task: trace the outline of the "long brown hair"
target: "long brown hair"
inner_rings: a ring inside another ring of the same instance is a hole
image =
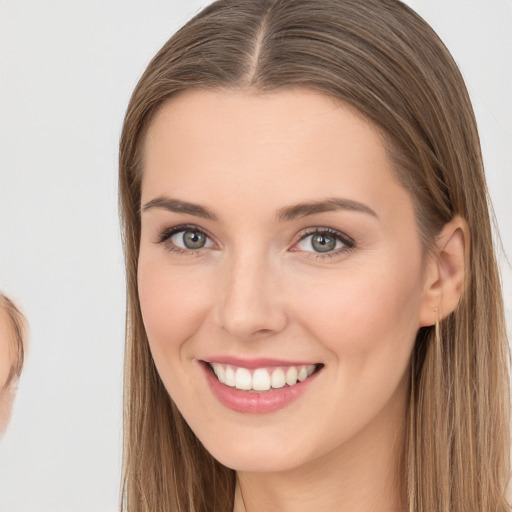
[[[432,29],[415,12],[397,0],[219,0],[203,10],[174,35],[154,57],[138,83],[127,109],[120,147],[120,203],[127,273],[124,466],[121,509],[130,511],[224,512],[232,510],[236,475],[211,457],[188,427],[166,391],[155,369],[142,321],[137,288],[137,261],[139,249],[141,184],[145,133],[160,105],[182,89],[246,88],[262,94],[290,87],[313,89],[350,105],[381,128],[398,177],[414,199],[419,232],[427,254],[441,228],[457,214],[466,219],[471,235],[465,291],[456,310],[437,325],[420,329],[411,358],[409,405],[405,420],[406,438],[402,455],[402,491],[407,510],[418,512],[501,512],[509,509],[504,495],[509,476],[509,411],[508,350],[499,277],[493,247],[487,192],[475,118],[464,82],[449,52]]]

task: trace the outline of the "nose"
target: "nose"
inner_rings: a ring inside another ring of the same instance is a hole
[[[217,321],[220,327],[237,339],[248,340],[269,336],[281,332],[285,327],[288,320],[282,298],[282,279],[279,272],[263,255],[249,254],[245,253],[227,262],[222,281],[217,313]]]

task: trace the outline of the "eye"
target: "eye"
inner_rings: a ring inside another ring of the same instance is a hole
[[[195,250],[203,248],[206,244],[208,239],[204,233],[197,231],[187,230],[185,231],[181,231],[176,233],[170,237],[170,241],[175,245],[186,249]]]
[[[352,249],[355,245],[354,241],[349,237],[343,233],[329,228],[311,228],[307,233],[302,235],[298,243],[293,248],[294,251],[300,251],[317,253],[320,256],[328,256]]]
[[[183,226],[183,225],[167,229],[159,236],[158,243],[165,243],[170,251],[181,253],[185,253],[191,251],[197,251],[204,248],[214,247],[213,242],[204,231],[196,226]]]

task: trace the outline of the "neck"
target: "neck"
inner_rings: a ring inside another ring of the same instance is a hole
[[[257,512],[263,510],[271,510],[275,512],[309,512],[313,509],[320,510],[335,510],[339,512],[395,512],[403,510],[399,477],[401,452],[404,441],[403,433],[405,404],[405,399],[399,408],[393,408],[395,417],[391,418],[389,409],[354,437],[335,450],[312,461],[303,466],[277,473],[264,473],[238,472],[234,512]]]

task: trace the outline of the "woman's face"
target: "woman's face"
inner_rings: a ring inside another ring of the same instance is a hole
[[[6,429],[10,419],[16,384],[16,381],[13,375],[14,362],[13,347],[15,344],[14,335],[10,319],[3,307],[0,307],[0,438]]]
[[[138,277],[141,308],[152,354],[164,385],[194,432],[216,459],[234,469],[252,471],[283,471],[336,454],[349,453],[356,445],[370,451],[381,439],[387,443],[403,423],[409,357],[422,319],[424,288],[424,260],[410,196],[395,179],[378,131],[353,110],[319,94],[303,90],[267,94],[227,91],[186,91],[167,102],[152,121],[145,144],[141,207],[142,227]]]

